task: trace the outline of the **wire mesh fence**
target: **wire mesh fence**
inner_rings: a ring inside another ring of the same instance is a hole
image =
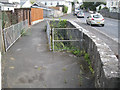
[[[5,47],[6,51],[13,45],[16,40],[20,37],[22,33],[26,31],[28,26],[28,20],[27,20],[20,22],[11,26],[4,29],[3,28],[3,33],[4,37]]]

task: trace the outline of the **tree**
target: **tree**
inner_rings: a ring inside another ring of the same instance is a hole
[[[36,1],[37,0],[30,0],[31,4],[34,4]]]
[[[105,6],[105,3],[103,2],[94,2],[96,3],[92,2],[83,2],[83,4],[82,8],[85,8],[87,11],[89,9],[93,11],[96,11],[96,7],[100,5],[100,4],[104,4]]]
[[[66,13],[67,13],[68,9],[68,7],[64,5],[64,7],[63,12]]]
[[[99,12],[101,9],[101,5],[99,8]]]

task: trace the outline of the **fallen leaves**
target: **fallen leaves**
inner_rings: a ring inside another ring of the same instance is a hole
[[[15,67],[14,66],[10,66],[9,69],[14,69]]]
[[[15,60],[15,58],[14,57],[10,57],[10,60]]]

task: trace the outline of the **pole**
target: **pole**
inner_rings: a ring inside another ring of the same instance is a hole
[[[52,44],[53,48],[53,53],[54,51],[54,27],[52,30],[52,43],[53,45]]]

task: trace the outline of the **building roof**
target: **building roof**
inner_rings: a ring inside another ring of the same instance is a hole
[[[20,4],[21,6],[24,5],[27,0],[20,0]]]
[[[12,6],[12,7],[16,4],[5,2],[0,2],[2,5],[8,6]]]
[[[38,6],[47,8],[48,7],[40,2],[39,2],[34,3],[39,5]]]

